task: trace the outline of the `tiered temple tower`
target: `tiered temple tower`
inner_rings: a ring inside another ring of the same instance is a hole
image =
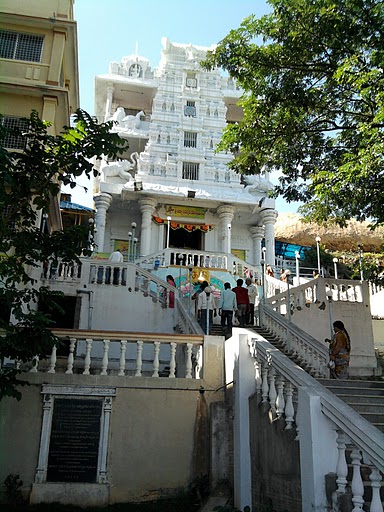
[[[249,262],[258,265],[260,261],[262,240],[265,236],[266,261],[274,265],[274,224],[277,216],[274,201],[267,197],[271,184],[267,175],[249,177],[243,182],[238,175],[227,167],[232,155],[216,150],[226,124],[240,121],[243,110],[237,105],[241,92],[231,78],[221,76],[219,69],[206,71],[200,65],[209,48],[169,42],[165,37],[159,67],[152,72],[148,59],[135,55],[124,57],[121,63],[112,62],[107,75],[97,76],[95,94],[96,114],[100,121],[113,119],[116,123],[113,129],[129,141],[129,148],[121,162],[101,162],[100,175],[94,186],[98,231],[97,243],[99,252],[110,252],[127,244],[131,224],[136,222],[137,255],[146,256],[166,247],[232,253]]]

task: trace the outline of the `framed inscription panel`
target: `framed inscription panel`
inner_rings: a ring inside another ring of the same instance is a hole
[[[97,482],[98,457],[99,451],[103,399],[61,398],[55,398],[54,402],[51,429],[48,459],[47,476],[47,482]]]
[[[112,409],[112,397],[116,395],[116,388],[65,386],[43,385],[43,421],[41,435],[39,457],[35,480],[36,484],[61,482],[66,483],[100,484],[107,483],[107,460],[110,418]]]

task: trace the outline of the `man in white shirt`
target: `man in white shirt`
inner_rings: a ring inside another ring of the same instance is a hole
[[[112,252],[110,256],[108,261],[110,262],[117,263],[123,262],[123,256],[121,252],[117,249],[116,251]]]
[[[209,331],[213,323],[213,314],[214,312],[216,317],[216,312],[217,306],[216,299],[212,293],[212,290],[210,286],[207,286],[198,296],[198,320],[205,334],[209,334]],[[207,310],[209,310],[209,327],[207,324]]]
[[[121,263],[124,261],[122,253],[117,249],[116,251],[112,252],[108,260],[109,262],[114,263]],[[119,285],[120,269],[119,267],[114,267],[113,270],[113,277],[112,281],[114,285]],[[111,273],[111,269],[107,267],[106,280],[106,284],[110,284]]]
[[[257,305],[258,293],[257,287],[252,283],[252,279],[251,278],[247,278],[245,282],[246,282],[246,287],[248,291],[248,293],[250,304],[250,311],[246,313],[246,317],[245,321],[246,325],[254,325],[255,315],[255,305]]]
[[[226,323],[227,325],[227,330],[226,334],[232,337],[232,324],[233,314],[237,309],[237,305],[236,294],[231,290],[231,286],[229,282],[224,283],[224,290],[221,295],[219,305],[219,315],[221,315],[221,325],[224,332]]]

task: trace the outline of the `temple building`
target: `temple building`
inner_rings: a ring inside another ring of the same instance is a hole
[[[96,76],[95,85],[95,114],[99,121],[112,120],[116,122],[113,129],[129,142],[129,149],[118,162],[101,161],[99,178],[94,182],[98,253],[110,253],[118,247],[126,251],[135,244],[135,257],[145,257],[167,248],[177,248],[186,251],[184,259],[171,260],[173,264],[196,265],[196,254],[215,252],[231,254],[258,267],[262,258],[262,241],[265,237],[265,261],[275,265],[274,223],[277,217],[274,200],[267,197],[272,186],[268,174],[248,177],[244,180],[227,166],[232,156],[216,149],[227,123],[235,123],[242,118],[242,110],[237,104],[241,92],[233,80],[220,74],[219,70],[206,71],[198,64],[204,59],[209,48],[172,42],[163,38],[160,65],[152,71],[148,59],[137,55],[125,56],[120,63],[111,62],[108,74]],[[135,228],[135,237],[130,240],[132,222]]]

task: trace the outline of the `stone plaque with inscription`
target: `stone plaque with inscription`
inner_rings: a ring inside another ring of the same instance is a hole
[[[48,459],[47,482],[96,482],[97,476],[100,435],[100,428],[103,400],[98,399],[55,398],[54,402]]]

